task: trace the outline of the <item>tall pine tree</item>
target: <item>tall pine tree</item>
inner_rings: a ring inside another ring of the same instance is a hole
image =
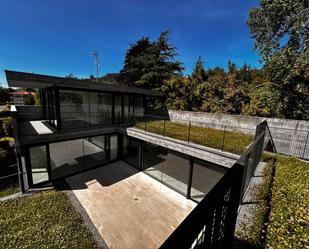
[[[170,79],[172,76],[181,75],[183,68],[181,62],[175,59],[177,55],[176,48],[169,43],[168,38],[169,32],[165,31],[160,34],[159,38],[155,41],[151,42],[148,37],[144,37],[131,45],[126,54],[124,67],[120,72],[120,78],[122,82],[132,85],[140,86],[153,89],[159,89],[162,87],[164,80]]]

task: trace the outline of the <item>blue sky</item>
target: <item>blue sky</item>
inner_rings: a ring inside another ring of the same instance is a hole
[[[0,0],[0,84],[7,85],[3,69],[15,70],[62,76],[72,73],[79,77],[86,77],[95,72],[94,60],[90,53],[95,50],[99,52],[101,61],[100,70],[100,76],[110,72],[117,72],[122,68],[125,52],[129,45],[143,36],[148,36],[152,39],[156,39],[161,32],[170,29],[170,42],[176,47],[179,54],[178,59],[182,61],[186,69],[184,73],[190,73],[199,55],[203,57],[206,67],[225,66],[230,58],[239,66],[246,62],[255,67],[260,67],[258,53],[253,51],[253,41],[250,36],[246,22],[250,8],[258,5],[259,0],[164,0],[111,0],[20,0]]]

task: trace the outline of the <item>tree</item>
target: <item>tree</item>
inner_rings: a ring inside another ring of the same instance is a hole
[[[23,100],[25,105],[34,105],[35,103],[35,99],[33,95],[29,93],[30,94],[26,94],[23,96]]]
[[[5,103],[9,101],[10,101],[9,90],[8,88],[4,88],[0,86],[0,103]]]
[[[242,106],[242,114],[247,115],[254,116],[271,117],[275,115],[274,111],[274,107],[278,104],[278,96],[274,96],[274,94],[277,94],[271,91],[271,87],[269,83],[264,84],[256,86],[257,87],[252,88],[250,93],[249,94],[250,98],[250,102]]]
[[[157,40],[153,42],[150,41],[148,37],[143,37],[135,43],[130,45],[130,47],[126,53],[124,66],[120,73],[120,81],[130,85],[135,85],[153,89],[160,89],[164,81],[172,78],[173,76],[180,75],[183,69],[182,63],[174,59],[177,55],[175,47],[169,44],[168,39],[169,32],[166,31],[161,33]]]
[[[204,68],[204,63],[201,57],[202,56],[199,56],[196,62],[195,68],[193,69],[192,76],[191,76],[193,80],[197,81],[198,83],[202,83],[202,82],[207,80],[207,77],[206,72]]]
[[[120,82],[124,83],[128,85],[135,85],[135,81],[136,83],[143,75],[146,70],[146,66],[149,62],[150,56],[149,50],[153,45],[150,41],[148,37],[143,37],[137,41],[133,44],[131,44],[125,55],[125,60],[123,69],[120,71],[120,75],[119,78]]]
[[[265,69],[271,83],[271,90],[280,102],[277,106],[275,111],[277,116],[289,118],[294,118],[309,119],[309,72],[309,49],[309,28],[308,24],[309,16],[309,2],[305,0],[275,0],[271,1],[265,0],[261,0],[259,7],[252,8],[250,11],[248,22],[252,36],[255,41],[255,46],[265,63]]]
[[[166,101],[165,105],[167,109],[178,110],[191,110],[191,95],[189,90],[190,88],[191,83],[189,78],[185,77],[174,76],[169,80],[165,80],[164,85],[163,84],[162,89],[166,96]]]

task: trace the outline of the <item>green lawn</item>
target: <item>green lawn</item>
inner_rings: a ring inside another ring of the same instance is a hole
[[[82,249],[97,248],[91,233],[83,224],[81,218],[71,205],[66,195],[59,191],[46,191],[30,196],[17,198],[17,199],[0,202],[0,248],[6,249],[15,248],[75,248]]]
[[[224,133],[224,131],[215,129],[195,126],[191,125],[190,132],[190,140],[191,142],[218,149],[222,149],[222,144]],[[224,145],[223,150],[237,154],[241,154],[245,151],[247,146],[253,141],[254,137],[253,135],[250,135],[239,132],[230,131],[226,131],[224,141]],[[165,135],[174,138],[186,141],[188,140],[188,124],[182,124],[169,121],[166,121],[165,128]],[[146,129],[147,131],[163,135],[164,131],[164,123],[161,119],[161,121],[148,121]],[[135,124],[135,128],[145,129],[145,122],[139,122]]]
[[[15,193],[20,192],[20,188],[18,183],[13,183],[9,185],[4,188],[1,188],[0,186],[0,198],[5,196],[10,195]]]
[[[296,158],[270,153],[264,153],[263,158],[267,165],[263,173],[264,174],[263,183],[255,190],[259,200],[256,207],[251,211],[254,212],[252,221],[246,225],[242,225],[240,230],[236,231],[236,236],[239,240],[236,248],[249,248],[253,249],[260,248],[274,248],[279,249],[292,248],[298,249],[309,248],[309,214],[308,210],[309,204],[309,163]],[[275,165],[275,172],[270,202],[268,200],[272,169],[272,162],[273,158]],[[267,210],[270,210],[268,223],[265,223],[267,218]]]
[[[269,221],[266,238],[266,248],[276,248],[280,249],[287,248],[297,248],[301,249],[305,248],[309,248],[309,167],[309,163],[305,162],[293,157],[281,156],[277,155],[276,158],[276,171],[273,188]]]

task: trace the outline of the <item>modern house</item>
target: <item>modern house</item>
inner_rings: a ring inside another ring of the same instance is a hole
[[[144,114],[147,110],[147,100],[156,97],[162,97],[162,92],[145,89],[128,87],[120,85],[87,81],[69,78],[64,78],[28,73],[5,71],[9,87],[39,88],[42,106],[17,106],[14,127],[16,135],[16,152],[23,174],[23,191],[38,185],[116,160],[122,157],[122,147],[127,146],[117,130],[122,127],[130,125],[129,113],[134,114]]]
[[[16,134],[16,149],[20,170],[23,174],[23,184],[22,189],[25,191],[31,188],[42,186],[53,181],[118,160],[124,160],[139,170],[143,170],[156,179],[161,180],[162,170],[152,170],[164,161],[165,172],[173,165],[179,165],[182,176],[178,176],[175,184],[168,184],[169,180],[163,183],[188,197],[188,192],[197,192],[198,200],[208,191],[189,190],[188,184],[190,180],[190,167],[196,164],[195,168],[203,168],[203,164],[210,166],[213,173],[214,178],[210,180],[212,184],[208,188],[216,183],[228,168],[221,166],[229,159],[217,157],[213,162],[201,149],[200,154],[186,145],[173,142],[166,143],[161,139],[152,138],[143,136],[129,129],[132,125],[132,116],[142,116],[150,112],[151,100],[163,97],[162,92],[113,84],[58,77],[11,71],[5,71],[9,87],[35,88],[40,90],[41,106],[16,106],[14,129]],[[225,165],[231,166],[236,158]]]
[[[114,84],[20,72],[5,70],[9,87],[35,88],[40,90],[41,106],[12,106],[12,113],[16,153],[20,175],[21,188],[23,192],[33,188],[49,185],[56,180],[75,176],[79,173],[97,169],[114,162],[121,160],[134,167],[135,172],[142,172],[181,195],[184,200],[188,199],[200,203],[188,219],[197,221],[197,213],[201,212],[208,217],[197,222],[201,223],[193,229],[188,242],[193,247],[207,238],[203,234],[210,232],[212,237],[209,243],[230,243],[236,216],[242,181],[242,168],[237,163],[240,156],[169,137],[163,136],[132,127],[137,119],[143,120],[146,114],[152,113],[151,107],[154,99],[158,100],[163,97],[163,92]],[[244,162],[253,166],[246,174],[250,175],[259,161],[265,135],[265,126],[264,131],[256,134],[256,139],[250,147],[248,152],[243,155]],[[180,242],[179,237],[183,231],[181,227],[164,245],[166,249]],[[165,224],[169,231],[162,236],[163,240],[155,243],[161,244],[177,225]],[[163,209],[163,213],[176,211],[169,206],[167,211]],[[171,203],[175,203],[170,193],[165,198],[172,198]],[[134,182],[133,187],[142,187]],[[147,188],[155,187],[152,182]],[[210,203],[209,197],[213,206],[204,206]],[[117,229],[123,228],[121,223]],[[202,209],[209,210],[205,213]],[[149,227],[149,232],[154,228]]]

